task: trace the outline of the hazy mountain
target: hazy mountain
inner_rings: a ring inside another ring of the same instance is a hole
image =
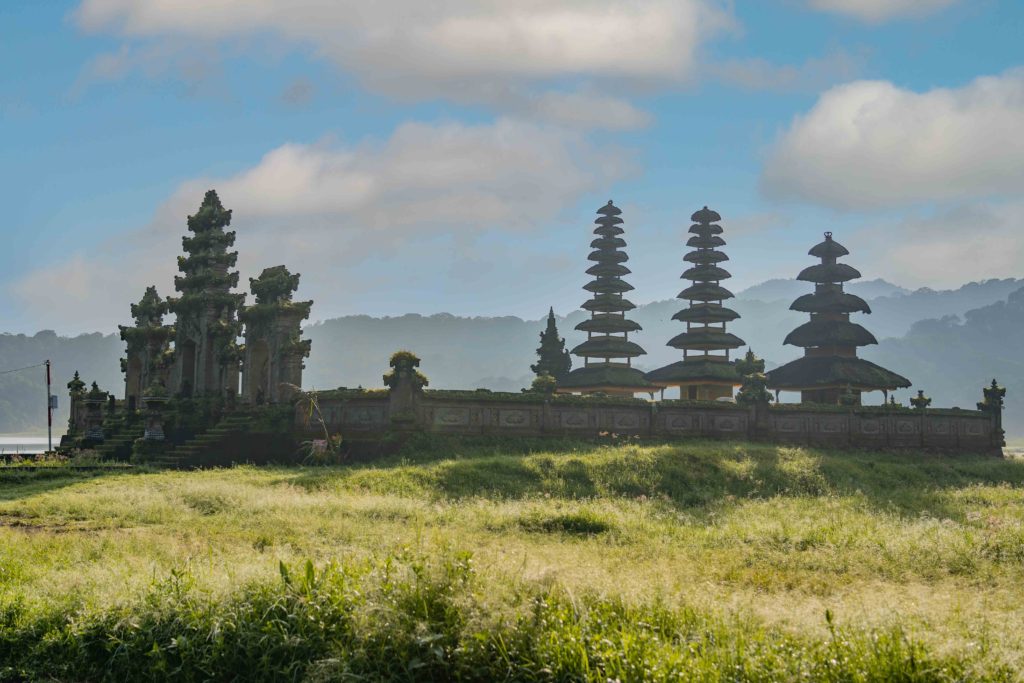
[[[782,300],[791,301],[808,291],[808,283],[798,281],[794,279],[772,279],[738,292],[740,298],[765,301]],[[871,280],[854,282],[847,285],[847,290],[866,299],[907,294],[912,291],[880,279]]]
[[[0,372],[39,364],[50,358],[52,365],[53,393],[59,396],[59,410],[55,417],[55,433],[63,433],[68,414],[66,384],[77,369],[81,370],[85,379],[98,381],[105,390],[117,387],[123,394],[123,378],[120,372],[119,358],[123,353],[123,344],[116,334],[106,335],[95,333],[72,337],[61,337],[52,331],[46,330],[31,336],[24,335],[0,334]],[[0,433],[46,431],[46,404],[45,373],[43,368],[34,368],[25,371],[0,375]]]
[[[1015,355],[1024,331],[1021,293],[1006,301],[1013,292],[1024,288],[1024,280],[994,280],[966,285],[956,290],[907,290],[878,279],[849,287],[869,300],[873,314],[854,316],[882,342],[862,350],[862,355],[902,373],[935,399],[935,405],[971,407],[980,397],[980,385],[996,376],[1010,388],[1007,418],[1016,433],[1024,433],[1024,401],[1023,372]],[[393,317],[349,316],[310,324],[305,333],[314,343],[303,381],[306,387],[380,386],[391,352],[404,348],[414,351],[422,358],[422,369],[436,388],[485,388],[514,391],[529,384],[546,306],[540,302],[537,320],[524,321],[516,317],[458,317],[447,314],[425,316],[414,314]],[[65,383],[76,368],[87,381],[98,380],[103,389],[120,391],[122,379],[118,362],[124,346],[115,335],[90,334],[70,339],[44,331],[32,337],[0,334],[0,371],[53,359],[55,390],[62,397],[61,424],[66,417]],[[773,367],[798,356],[802,350],[780,344],[787,333],[806,319],[806,315],[788,310],[791,299],[809,290],[806,283],[776,280],[745,290],[731,304],[743,316],[730,327]],[[44,391],[38,374],[0,375],[0,433],[44,428]],[[664,343],[683,328],[670,317],[686,303],[674,299],[642,305],[631,314],[645,329],[634,337],[648,352],[636,365],[647,370],[678,360],[679,352]],[[570,348],[586,337],[572,328],[587,316],[582,310],[559,319],[559,328]]]

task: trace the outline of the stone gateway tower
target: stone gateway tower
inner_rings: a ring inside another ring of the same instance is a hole
[[[251,291],[255,297],[255,304],[242,309],[238,317],[245,325],[245,345],[242,380],[242,399],[255,404],[285,402],[294,395],[295,387],[301,387],[303,362],[310,352],[311,341],[301,339],[300,323],[309,317],[313,301],[296,302],[291,299],[298,287],[300,275],[290,273],[284,265],[266,268],[258,278],[250,278]]]
[[[182,296],[168,300],[170,311],[176,314],[174,363],[171,374],[171,391],[178,396],[220,396],[237,393],[239,381],[239,352],[236,341],[240,331],[237,311],[245,296],[231,292],[238,285],[239,274],[230,270],[237,262],[237,252],[228,251],[235,243],[235,232],[224,230],[231,222],[231,212],[223,207],[215,191],[209,190],[196,214],[188,217],[188,229],[193,235],[182,239],[185,255],[178,258],[180,276],[175,277],[175,287]]]
[[[141,398],[152,383],[165,384],[167,372],[173,357],[169,347],[169,342],[175,332],[173,326],[163,325],[163,317],[168,311],[168,304],[159,296],[154,286],[147,288],[139,304],[131,304],[131,313],[135,321],[134,327],[119,326],[121,339],[127,343],[127,355],[122,361],[122,370],[125,374],[126,384],[125,398],[128,410],[134,410],[141,407]]]

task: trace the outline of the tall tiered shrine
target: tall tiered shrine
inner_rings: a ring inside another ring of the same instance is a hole
[[[810,321],[793,330],[784,340],[784,344],[799,346],[805,349],[805,356],[766,373],[769,387],[774,390],[801,391],[803,403],[837,404],[845,394],[851,404],[860,404],[862,392],[878,390],[885,392],[912,385],[908,379],[857,356],[857,348],[878,343],[875,337],[863,327],[848,320],[852,312],[871,313],[868,304],[861,298],[845,292],[843,283],[859,278],[861,274],[851,266],[837,262],[838,258],[848,255],[848,250],[833,239],[831,232],[826,232],[824,241],[813,247],[808,253],[820,259],[821,263],[805,268],[798,276],[798,280],[815,283],[815,292],[796,298],[790,309],[810,313]]]
[[[634,288],[621,278],[631,272],[624,264],[629,258],[621,248],[626,246],[623,234],[621,211],[610,201],[598,210],[597,227],[593,232],[597,237],[590,243],[593,250],[587,258],[595,263],[585,272],[595,278],[583,288],[594,295],[581,307],[591,313],[591,318],[577,325],[576,329],[587,333],[587,340],[572,349],[572,354],[584,358],[584,366],[573,370],[559,382],[557,391],[564,393],[601,393],[630,395],[641,392],[652,393],[657,388],[645,379],[642,371],[631,366],[631,359],[647,353],[643,348],[628,339],[629,333],[639,331],[640,325],[626,318],[625,313],[636,306],[622,296]]]
[[[175,277],[175,286],[182,296],[168,300],[170,311],[176,314],[175,357],[171,375],[171,390],[179,396],[221,396],[237,393],[239,382],[239,351],[236,342],[240,332],[237,310],[244,300],[244,295],[231,292],[238,285],[239,273],[230,271],[237,262],[237,252],[228,251],[235,243],[235,232],[224,230],[231,222],[231,212],[223,207],[216,192],[210,189],[196,214],[188,217],[188,229],[193,235],[182,239],[185,255],[178,258],[180,276]]]
[[[690,237],[686,244],[694,249],[683,257],[691,266],[680,277],[694,283],[679,293],[677,298],[690,301],[689,306],[674,315],[672,319],[685,323],[687,329],[666,344],[684,352],[682,360],[647,373],[646,378],[662,389],[678,385],[681,399],[713,400],[732,396],[733,388],[742,382],[734,364],[730,362],[730,351],[744,345],[744,341],[726,330],[727,323],[739,318],[739,314],[723,305],[723,301],[735,296],[719,283],[728,278],[732,275],[718,264],[728,260],[728,255],[717,249],[725,245],[719,214],[706,206],[691,215]]]

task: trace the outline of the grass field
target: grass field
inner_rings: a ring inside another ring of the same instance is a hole
[[[386,462],[329,468],[241,468],[193,472],[73,473],[57,468],[29,473],[0,470],[0,679],[152,679],[327,680],[674,680],[679,676],[696,680],[1020,680],[1024,661],[1024,460],[833,452],[736,443],[601,446],[566,443],[547,453],[540,444],[425,442]]]

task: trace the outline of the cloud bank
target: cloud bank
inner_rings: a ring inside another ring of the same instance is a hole
[[[899,18],[912,17],[918,17],[939,11],[954,4],[957,0],[808,0],[808,5],[814,9],[852,17],[865,22],[876,23]]]
[[[216,187],[225,205],[235,210],[232,228],[238,231],[239,266],[246,278],[264,267],[284,263],[303,274],[303,294],[319,300],[318,315],[329,315],[333,305],[349,311],[363,297],[417,288],[421,278],[430,278],[430,292],[464,276],[462,254],[477,254],[475,239],[488,239],[499,243],[487,253],[505,256],[480,265],[480,286],[493,288],[496,296],[519,278],[535,254],[519,242],[528,235],[538,236],[586,194],[603,190],[634,170],[628,153],[606,145],[596,148],[584,135],[561,128],[504,119],[485,125],[405,123],[386,140],[347,145],[332,143],[282,145],[266,153],[258,163],[230,177],[188,180],[157,210],[151,224],[114,242],[32,273],[14,285],[11,293],[26,306],[45,306],[72,331],[109,327],[127,318],[128,304],[138,299],[146,285],[155,283],[168,296],[187,215],[195,211],[206,189]],[[63,284],[58,297],[51,286],[57,272]],[[426,305],[413,296],[406,305]]]
[[[257,41],[270,49],[298,48],[309,50],[355,76],[370,89],[402,100],[446,99],[458,103],[487,105],[503,112],[592,127],[622,128],[643,125],[647,118],[607,90],[641,88],[653,82],[682,82],[694,77],[700,48],[707,39],[733,23],[722,0],[636,0],[627,4],[612,0],[474,0],[371,2],[337,0],[84,0],[73,16],[80,27],[91,32],[115,32],[130,41],[155,41],[178,46],[185,40],[212,46],[227,41]],[[89,70],[103,77],[123,68],[123,52],[98,57]],[[606,89],[599,95],[592,91],[597,84]]]
[[[885,81],[858,81],[827,90],[807,114],[797,117],[781,136],[767,157],[761,179],[762,190],[771,197],[806,201],[845,210],[875,209],[923,201],[945,201],[1018,194],[1024,189],[1024,107],[1024,69],[1015,69],[998,76],[981,77],[959,89],[940,88],[918,94]]]

